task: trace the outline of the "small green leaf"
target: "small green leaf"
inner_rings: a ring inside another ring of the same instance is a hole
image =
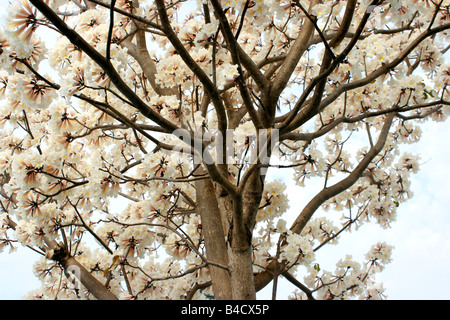
[[[106,277],[111,269],[115,266],[116,266],[118,261],[120,257],[119,255],[115,255],[113,258],[112,264],[107,268],[103,271],[104,277]]]

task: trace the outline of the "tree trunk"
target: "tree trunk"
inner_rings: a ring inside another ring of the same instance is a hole
[[[261,175],[259,170],[256,170],[250,177],[239,199],[235,200],[233,204],[233,220],[230,226],[230,231],[231,239],[229,239],[230,247],[229,254],[230,260],[232,291],[234,300],[256,300],[256,294],[253,270],[253,259],[252,234],[255,223],[256,216],[262,196],[264,176]]]
[[[229,255],[231,276],[232,296],[234,300],[255,300],[256,298],[252,261],[252,244],[251,246],[252,236],[251,229],[249,229],[247,225],[243,223],[241,206],[234,204],[233,220],[231,224],[228,239],[230,246],[229,251]]]
[[[195,184],[197,195],[197,210],[201,217],[202,227],[206,249],[206,255],[209,262],[217,263],[224,266],[228,266],[228,256],[226,243],[222,220],[217,201],[214,187],[211,179],[197,180]],[[216,299],[221,300],[225,299],[228,300],[232,298],[231,291],[231,284],[229,271],[216,266],[210,265],[209,267],[214,295]]]
[[[207,256],[208,261],[217,263],[229,266],[229,271],[216,266],[209,266],[214,295],[216,299],[252,300],[256,299],[252,261],[251,229],[244,223],[243,216],[242,204],[247,202],[232,200],[230,198],[218,184],[215,189],[211,180],[206,179],[196,181],[197,203],[197,210],[201,217]],[[225,230],[228,230],[228,239],[225,238]]]
[[[252,263],[252,245],[244,247],[230,247],[230,260],[231,276],[232,296],[234,300],[256,300],[256,294],[254,282],[253,268]]]

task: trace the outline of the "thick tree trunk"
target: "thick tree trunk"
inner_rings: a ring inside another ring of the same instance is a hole
[[[230,227],[228,239],[230,245],[229,252],[230,267],[231,273],[232,296],[234,300],[255,300],[256,298],[252,261],[252,247],[251,243],[252,239],[251,229],[249,229],[247,225],[243,223],[241,206],[234,204],[233,221]]]
[[[232,296],[234,300],[256,300],[256,294],[254,282],[253,268],[252,263],[252,249],[251,245],[246,247],[234,247],[230,248],[230,260],[231,276]]]
[[[209,266],[214,295],[216,299],[252,300],[256,299],[256,293],[253,278],[251,235],[251,230],[244,224],[242,205],[236,205],[218,184],[215,189],[211,180],[196,180],[197,204],[197,210],[201,217],[206,249],[206,254],[208,261],[217,263],[229,266],[229,271],[216,266]],[[227,238],[224,233],[228,231]]]
[[[197,193],[197,210],[201,217],[202,227],[206,249],[206,254],[208,261],[219,264],[224,266],[228,266],[228,255],[224,231],[215,191],[212,181],[208,179],[196,181],[195,185]],[[217,300],[232,299],[231,290],[231,283],[229,271],[216,266],[210,265],[209,267],[214,296]]]
[[[252,300],[256,299],[256,294],[253,270],[253,265],[252,234],[255,223],[255,219],[260,203],[262,197],[264,176],[261,176],[259,170],[256,170],[248,180],[240,198],[235,201],[233,208],[233,220],[230,229],[231,240],[229,238],[230,247],[229,251],[233,299],[240,300]]]

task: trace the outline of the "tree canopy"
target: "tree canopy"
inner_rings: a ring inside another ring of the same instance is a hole
[[[366,261],[357,262],[348,256],[339,261],[334,271],[322,269],[314,254],[326,245],[336,245],[341,234],[371,222],[388,229],[400,205],[411,198],[410,175],[419,171],[420,156],[399,151],[401,146],[419,141],[423,121],[444,121],[449,113],[450,66],[445,57],[449,47],[450,1],[446,0],[185,0],[27,0],[10,2],[5,24],[0,31],[0,187],[0,251],[22,244],[40,255],[33,271],[43,284],[26,297],[38,299],[254,299],[258,291],[272,283],[274,298],[280,275],[296,286],[293,299],[383,299],[383,288],[374,277],[390,262],[392,246],[382,241],[367,249]],[[289,201],[285,185],[296,184],[300,193],[319,181],[322,187],[303,208],[294,208],[296,216],[288,215]],[[292,171],[292,181],[275,178],[283,169]]]

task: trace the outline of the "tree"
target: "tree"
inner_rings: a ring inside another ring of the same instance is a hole
[[[12,1],[4,30],[0,34],[0,92],[2,96],[1,123],[1,224],[0,249],[14,248],[17,242],[41,255],[33,270],[42,281],[42,288],[30,293],[31,298],[162,299],[214,298],[219,299],[255,299],[257,291],[272,282],[275,296],[278,278],[282,275],[299,289],[293,297],[310,299],[381,298],[383,289],[374,277],[390,260],[391,245],[379,243],[370,248],[365,265],[348,258],[342,259],[334,272],[322,270],[314,254],[325,245],[336,244],[340,234],[372,221],[388,228],[399,205],[412,196],[408,177],[419,169],[419,155],[399,153],[399,146],[420,140],[420,123],[427,120],[443,121],[448,113],[449,64],[445,62],[450,25],[450,2],[446,0],[346,0],[226,1],[52,0]],[[323,187],[287,226],[288,199],[284,181],[266,179],[267,172],[291,170],[300,190],[319,180]],[[338,220],[331,212],[343,212]],[[116,208],[126,202],[124,211]]]

